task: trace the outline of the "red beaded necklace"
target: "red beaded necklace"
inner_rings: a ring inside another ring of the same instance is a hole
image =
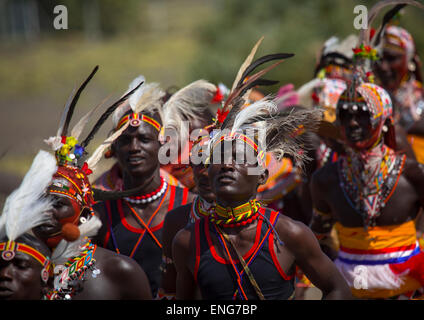
[[[160,176],[161,182],[161,183],[159,187],[155,190],[153,192],[142,195],[136,196],[124,197],[125,200],[131,203],[141,204],[149,203],[156,200],[161,197],[166,190],[168,185],[166,181],[161,177]]]

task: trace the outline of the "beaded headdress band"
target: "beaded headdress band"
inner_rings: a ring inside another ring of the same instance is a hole
[[[32,247],[26,244],[8,240],[10,241],[0,243],[0,252],[2,252],[1,257],[4,261],[9,261],[15,258],[16,252],[21,252],[30,256],[33,258],[43,266],[41,273],[41,277],[44,282],[47,282],[49,277],[53,275],[53,266],[49,257],[47,257]]]

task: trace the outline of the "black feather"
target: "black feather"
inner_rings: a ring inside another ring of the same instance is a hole
[[[254,81],[253,81],[242,90],[239,95],[242,96],[250,89],[256,86],[270,86],[279,83],[279,81],[270,80],[262,79],[258,79]]]
[[[225,129],[227,127],[232,124],[235,117],[240,110],[241,108],[244,104],[245,100],[240,97],[242,96],[239,96],[235,97],[232,103],[233,106],[232,107],[222,124],[221,126],[221,130]]]
[[[82,92],[98,70],[100,66],[96,66],[87,78],[81,85],[77,91],[74,96],[67,112],[66,119],[64,123],[62,131],[59,135],[66,136],[67,134],[68,128],[75,109],[76,104]]]
[[[93,128],[85,139],[81,144],[82,148],[86,148],[88,144],[100,128],[110,115],[115,111],[117,107],[137,90],[144,82],[145,81],[141,81],[137,86],[122,97],[117,101],[110,106],[101,116]]]
[[[294,54],[284,53],[278,53],[276,54],[272,54],[263,56],[259,58],[250,64],[243,73],[238,84],[237,83],[237,87],[241,85],[244,81],[245,78],[255,69],[259,66],[267,62],[275,60],[278,60],[290,58],[294,56]]]
[[[375,37],[374,45],[376,46],[380,43],[381,37],[381,35],[387,23],[389,23],[392,19],[400,10],[406,6],[406,4],[399,4],[387,12],[384,16],[382,21],[382,25],[380,27],[378,32]]]

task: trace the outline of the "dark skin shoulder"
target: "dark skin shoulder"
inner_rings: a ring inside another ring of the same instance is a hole
[[[116,254],[115,252],[99,247],[97,247],[94,257],[96,260],[95,266],[102,272],[94,279],[90,274],[86,278],[87,280],[83,282],[82,291],[72,298],[79,300],[147,300],[152,299],[150,287],[146,274],[138,264],[133,260],[125,256]]]
[[[413,159],[406,158],[405,164],[403,173],[405,177],[412,185],[415,188],[418,198],[421,207],[424,207],[424,166]]]
[[[300,222],[294,220],[281,214],[276,225],[276,229],[280,238],[284,244],[279,244],[274,241],[274,249],[281,267],[286,274],[293,274],[296,263],[304,271],[307,276],[316,286],[322,290],[324,299],[351,299],[351,294],[349,288],[339,272],[335,266],[331,261],[321,250],[318,243],[310,229]],[[177,280],[177,299],[192,299],[195,288],[195,284],[193,279],[194,267],[194,226],[190,225],[178,232],[173,242],[173,250],[174,258],[178,273]],[[238,251],[243,255],[249,250],[254,241],[256,226],[256,222],[248,227],[227,230],[229,236],[234,243]],[[221,257],[226,257],[220,246],[215,246],[215,249]],[[217,243],[218,239],[211,233],[212,243]],[[233,259],[238,259],[234,253]]]
[[[167,259],[172,259],[172,242],[174,238],[178,231],[184,228],[187,224],[189,220],[189,216],[192,204],[191,203],[178,207],[167,214],[164,220],[163,231],[162,243],[163,247],[163,254]],[[161,287],[164,292],[174,294],[176,291],[175,283],[176,275],[176,271],[174,263],[166,263],[163,270],[162,275],[162,280]]]
[[[177,273],[176,290],[176,298],[179,300],[187,300],[194,299],[197,287],[194,278],[195,253],[194,224],[188,224],[186,227],[177,232],[172,243],[172,254]]]
[[[407,139],[407,133],[403,127],[399,125],[395,125],[396,139],[396,152],[403,153],[409,158],[414,159],[416,158],[413,150]]]
[[[336,267],[328,257],[322,252],[319,244],[313,232],[305,225],[301,222],[293,220],[281,214],[275,227],[281,240],[284,244],[274,242],[274,248],[278,260],[284,271],[291,263],[293,269],[295,265],[299,266],[311,282],[323,292],[323,299],[350,299],[351,295],[350,290],[342,276]]]

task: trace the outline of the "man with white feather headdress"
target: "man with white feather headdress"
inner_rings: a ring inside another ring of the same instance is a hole
[[[45,141],[53,148],[54,155],[44,151],[40,151],[19,189],[11,195],[5,206],[4,213],[0,219],[9,241],[2,248],[4,259],[13,260],[17,252],[30,249],[16,241],[17,236],[28,229],[53,252],[48,260],[43,254],[33,251],[29,253],[44,265],[42,276],[43,281],[48,281],[47,269],[55,278],[49,291],[44,293],[44,299],[151,299],[150,288],[144,271],[132,260],[92,244],[90,238],[95,236],[101,225],[101,221],[94,213],[92,206],[99,198],[97,191],[91,187],[88,175],[92,173],[106,148],[122,132],[117,132],[96,149],[91,157],[86,159],[87,154],[85,150],[91,140],[112,111],[135,90],[130,91],[109,107],[98,120],[85,139],[79,141],[82,132],[96,108],[92,110],[78,122],[68,134],[68,130],[76,104],[80,95],[97,70],[97,66],[79,88],[72,94],[65,107],[56,136]]]
[[[53,206],[54,202],[45,196],[44,191],[51,182],[51,178],[57,167],[55,159],[48,153],[44,151],[40,151],[35,158],[31,167],[25,176],[20,186],[6,200],[0,220],[0,299],[21,300],[39,300],[51,289],[54,268],[51,258],[51,251],[41,240],[36,238],[31,232],[32,228],[41,225],[49,220],[48,212]]]

